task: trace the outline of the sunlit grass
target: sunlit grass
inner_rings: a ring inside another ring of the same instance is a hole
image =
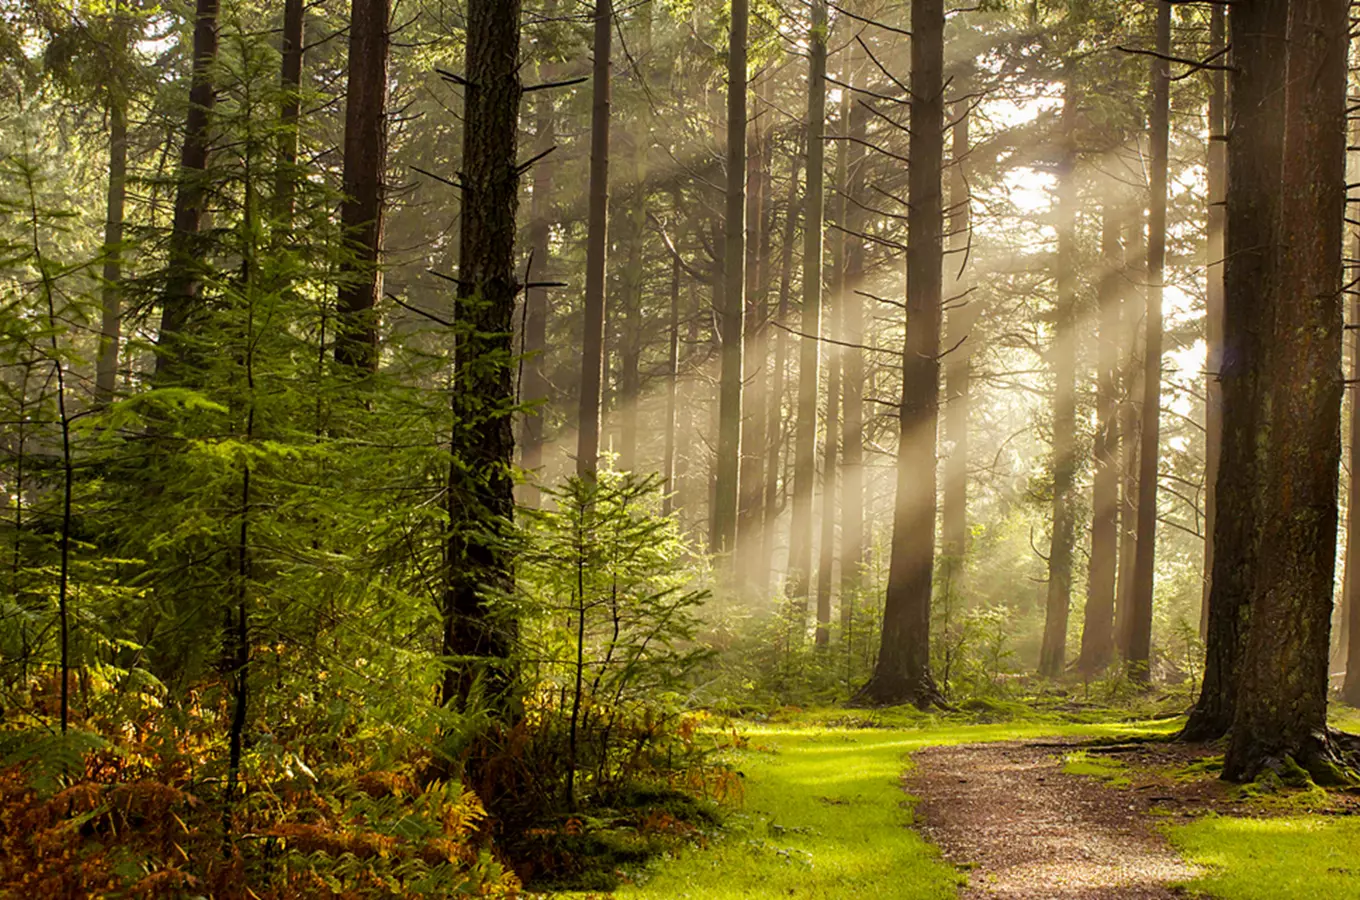
[[[1121,789],[1128,789],[1132,783],[1128,775],[1128,765],[1115,760],[1093,757],[1085,750],[1064,754],[1063,773],[1095,778],[1104,782],[1111,787]]]
[[[1189,824],[1167,829],[1171,842],[1189,861],[1205,868],[1208,873],[1186,885],[1191,889],[1229,900],[1281,900],[1285,898],[1327,898],[1331,900],[1353,900],[1360,897],[1360,822],[1347,819],[1326,819],[1318,816],[1277,818],[1231,818],[1210,815]]]
[[[886,900],[948,900],[955,897],[963,876],[912,828],[911,800],[903,792],[902,775],[909,765],[908,754],[929,746],[1029,738],[1165,734],[1175,730],[1178,722],[1081,724],[1034,722],[978,725],[909,711],[851,712],[793,714],[791,722],[759,724],[745,728],[752,748],[733,754],[732,761],[744,777],[745,803],[730,815],[727,834],[707,849],[690,851],[664,862],[647,884],[622,888],[617,896],[631,898],[732,898],[830,898],[871,897]],[[872,716],[875,724],[895,723],[896,728],[867,728],[855,718]],[[850,722],[851,728],[816,725],[818,721]]]

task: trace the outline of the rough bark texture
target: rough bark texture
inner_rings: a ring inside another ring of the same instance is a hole
[[[1207,157],[1208,202],[1207,218],[1206,349],[1206,393],[1205,416],[1206,438],[1204,531],[1205,535],[1204,576],[1200,630],[1202,639],[1207,634],[1209,601],[1212,581],[1216,511],[1216,484],[1220,465],[1222,441],[1222,395],[1219,378],[1223,351],[1224,267],[1227,174],[1226,113],[1226,73],[1219,69],[1210,73],[1210,94],[1208,108],[1209,143]],[[1215,4],[1211,9],[1210,54],[1221,53],[1225,45],[1225,8]]]
[[[882,642],[874,673],[857,696],[863,702],[882,705],[909,703],[924,707],[943,702],[930,670],[930,621],[936,526],[936,449],[939,409],[943,228],[942,179],[943,155],[943,60],[944,0],[912,0],[912,14],[909,209],[910,246],[907,256],[907,328],[903,362],[903,391],[900,419],[896,493],[889,578],[882,628]]]
[[[1352,706],[1360,706],[1360,329],[1349,330],[1351,358],[1351,383],[1349,391],[1349,485],[1346,530],[1347,536],[1340,625],[1341,658],[1345,673],[1341,694],[1342,700]],[[1360,297],[1352,293],[1350,297],[1350,324],[1360,324]],[[1360,254],[1360,232],[1353,245]]]
[[[1318,776],[1331,776],[1327,728],[1328,661],[1337,529],[1337,478],[1340,456],[1342,313],[1341,291],[1345,177],[1348,4],[1345,0],[1295,0],[1289,6],[1287,59],[1277,290],[1272,297],[1270,346],[1263,372],[1269,418],[1256,434],[1264,452],[1264,493],[1260,498],[1261,536],[1251,600],[1251,626],[1240,672],[1237,704],[1224,766],[1225,779],[1246,780],[1290,756]]]
[[[578,424],[577,473],[583,477],[594,478],[597,471],[600,446],[601,402],[604,362],[605,303],[609,188],[608,184],[611,94],[611,58],[613,17],[611,0],[596,0],[594,11],[593,52],[593,89],[586,261],[581,377]]]
[[[724,269],[724,304],[722,308],[722,344],[719,406],[720,411],[715,488],[714,532],[710,542],[714,553],[731,554],[736,550],[738,501],[741,457],[745,322],[747,107],[747,38],[749,11],[747,0],[732,0],[728,62],[727,133],[727,176]]]
[[[1048,573],[1045,624],[1040,661],[1040,675],[1056,679],[1064,672],[1070,605],[1076,518],[1075,476],[1076,398],[1077,207],[1078,203],[1076,129],[1079,101],[1072,73],[1065,73],[1062,125],[1064,147],[1058,178],[1058,247],[1056,257],[1057,306],[1056,324],[1050,356],[1055,382],[1053,414],[1053,511]]]
[[[824,161],[826,49],[827,10],[824,0],[813,0],[810,42],[809,93],[806,149],[807,169],[804,214],[803,297],[802,301],[799,376],[788,588],[793,607],[806,607],[812,568],[813,523],[812,518],[816,473],[817,411],[820,378],[824,188]]]
[[[1122,256],[1120,218],[1108,204],[1103,211],[1101,238],[1102,269],[1098,293],[1099,321],[1096,385],[1097,424],[1093,450],[1094,462],[1091,545],[1086,603],[1079,668],[1086,677],[1098,673],[1112,661],[1114,654],[1114,614],[1119,528],[1119,446],[1117,385],[1121,336],[1119,303]]]
[[[341,229],[347,249],[339,270],[335,356],[337,363],[368,371],[376,370],[378,362],[376,304],[382,293],[383,277],[380,265],[385,200],[386,128],[390,0],[353,0],[351,8],[342,182]]]
[[[184,141],[182,145],[168,255],[169,276],[166,283],[156,356],[156,375],[159,380],[176,380],[184,369],[185,358],[189,350],[183,343],[196,307],[201,285],[199,274],[205,252],[202,222],[205,206],[206,171],[209,152],[209,121],[215,101],[215,87],[212,77],[218,50],[217,18],[219,0],[196,0],[193,42],[193,63]]]
[[[1250,594],[1257,549],[1257,511],[1259,391],[1266,350],[1264,308],[1275,278],[1276,223],[1283,134],[1283,92],[1278,89],[1284,78],[1286,0],[1255,0],[1234,9],[1229,19],[1233,66],[1228,137],[1223,328],[1223,354],[1219,372],[1223,409],[1220,468],[1215,491],[1214,555],[1207,628],[1205,673],[1199,697],[1183,733],[1191,740],[1214,739],[1227,733],[1234,719],[1238,672],[1250,614]]]
[[[493,696],[506,693],[514,682],[509,660],[515,627],[496,606],[513,588],[513,553],[506,533],[513,516],[514,396],[513,314],[518,287],[513,269],[518,198],[517,123],[522,90],[518,72],[520,0],[469,0],[467,19],[466,111],[463,150],[460,261],[456,318],[453,459],[450,467],[448,577],[444,600],[444,655],[456,661],[447,671],[443,689],[443,702],[466,702],[479,676]]]
[[[1148,683],[1151,677],[1150,662],[1155,570],[1160,423],[1162,344],[1162,300],[1165,270],[1169,125],[1170,63],[1164,60],[1170,55],[1171,9],[1167,0],[1156,0],[1156,50],[1163,58],[1154,58],[1151,68],[1152,96],[1149,126],[1150,146],[1149,179],[1151,198],[1149,210],[1146,336],[1144,347],[1143,405],[1140,437],[1137,532],[1128,624],[1129,628],[1126,661],[1130,677],[1137,682]]]
[[[101,329],[96,371],[95,394],[98,402],[107,403],[112,400],[115,391],[121,326],[122,252],[127,166],[127,125],[125,101],[119,96],[111,98],[108,108],[110,136],[107,204],[104,237],[104,259],[101,294]]]

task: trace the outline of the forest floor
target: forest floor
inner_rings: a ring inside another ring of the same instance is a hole
[[[1360,900],[1360,797],[1273,785],[1230,786],[1218,781],[1219,750],[1149,741],[1177,731],[1179,720],[1144,722],[1049,719],[984,724],[906,713],[884,715],[830,711],[748,726],[748,746],[730,755],[746,786],[744,801],[730,812],[724,833],[673,855],[615,895],[633,900],[669,898],[819,900],[862,897],[877,900],[1095,900],[1203,897],[1243,900],[1325,897],[1329,900]]]

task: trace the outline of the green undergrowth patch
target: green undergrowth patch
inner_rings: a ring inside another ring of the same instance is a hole
[[[1063,773],[1074,775],[1095,778],[1116,789],[1128,789],[1132,784],[1130,779],[1128,766],[1120,761],[1098,757],[1092,757],[1086,750],[1077,750],[1064,755]]]
[[[964,877],[912,828],[912,799],[903,792],[902,775],[909,766],[908,754],[927,747],[972,742],[1064,737],[1155,737],[1173,733],[1179,722],[1087,723],[1039,721],[981,724],[968,721],[969,712],[930,716],[913,710],[814,710],[782,712],[780,720],[737,725],[747,738],[743,749],[728,751],[728,760],[741,775],[745,797],[726,813],[724,833],[708,846],[673,849],[655,871],[640,872],[614,896],[642,900],[668,898],[829,900],[850,897],[872,897],[878,900],[953,900]]]
[[[1283,898],[1317,897],[1332,900],[1360,900],[1360,858],[1355,851],[1360,845],[1360,820],[1311,816],[1255,818],[1222,817],[1210,814],[1189,824],[1166,828],[1171,842],[1189,862],[1204,868],[1207,874],[1187,883],[1186,888],[1226,900],[1279,900]]]

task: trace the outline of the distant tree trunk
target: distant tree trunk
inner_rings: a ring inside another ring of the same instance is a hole
[[[1070,608],[1075,526],[1076,355],[1077,217],[1078,212],[1076,127],[1078,103],[1074,74],[1069,70],[1065,75],[1062,123],[1064,146],[1058,181],[1058,246],[1056,262],[1057,299],[1056,324],[1051,355],[1055,381],[1053,421],[1053,513],[1045,623],[1039,671],[1045,677],[1056,678],[1064,674],[1067,633]]]
[[[541,405],[549,395],[552,387],[544,373],[549,301],[545,288],[526,288],[523,334],[524,373],[521,402]],[[555,166],[550,157],[539,161],[533,168],[529,236],[533,265],[530,280],[542,281],[551,264],[551,224]],[[523,505],[537,509],[542,502],[538,471],[544,464],[545,433],[544,408],[529,410],[523,421],[520,465],[531,474],[523,489]],[[547,152],[556,142],[554,103],[548,91],[537,91],[534,101],[535,154]],[[539,66],[539,78],[544,78],[546,66]],[[557,4],[551,3],[548,8],[550,15]]]
[[[847,153],[849,142],[843,139],[839,143],[835,175],[836,208],[835,221],[837,228],[831,239],[832,261],[832,278],[826,312],[825,333],[830,342],[827,347],[827,398],[824,446],[818,572],[816,586],[816,646],[829,647],[833,584],[833,569],[836,561],[835,542],[837,512],[836,508],[840,434],[841,356],[838,341],[842,340],[842,311],[847,282],[846,273],[846,237],[845,232],[847,208]],[[848,114],[854,102],[848,90],[842,94],[842,107],[837,127],[843,136],[848,132]]]
[[[1245,781],[1291,757],[1321,781],[1335,781],[1334,754],[1327,736],[1328,663],[1337,531],[1337,473],[1340,461],[1343,245],[1344,235],[1348,0],[1296,0],[1289,4],[1284,130],[1277,289],[1270,297],[1273,314],[1263,378],[1270,414],[1256,436],[1263,450],[1264,484],[1258,485],[1261,539],[1252,593],[1249,634],[1241,666],[1236,710],[1224,764],[1224,778]]]
[[[387,144],[386,128],[390,0],[352,0],[350,28],[342,184],[341,227],[346,253],[340,266],[335,351],[336,362],[364,371],[375,371],[378,364],[377,300],[382,296],[383,275],[380,266],[384,221],[384,180]]]
[[[1155,567],[1159,459],[1162,344],[1162,300],[1165,274],[1169,124],[1170,62],[1171,8],[1168,0],[1156,0],[1156,51],[1162,58],[1154,58],[1151,66],[1152,100],[1150,119],[1150,171],[1151,202],[1149,216],[1147,309],[1141,434],[1137,539],[1130,601],[1128,650],[1126,658],[1130,678],[1145,685],[1151,681],[1150,659]]]
[[[762,543],[762,519],[768,395],[764,376],[767,359],[768,265],[771,244],[767,219],[770,153],[767,129],[759,124],[768,109],[763,108],[750,118],[752,146],[748,148],[747,173],[749,200],[747,208],[745,362],[747,388],[744,399],[738,543],[747,548],[759,548]],[[753,579],[758,573],[759,553],[742,554],[743,576]],[[767,77],[761,84],[759,95],[764,101],[769,99],[770,81]]]
[[[1200,632],[1203,639],[1207,634],[1209,602],[1213,570],[1216,509],[1215,496],[1222,448],[1222,396],[1219,377],[1223,352],[1224,269],[1227,171],[1226,116],[1226,73],[1220,69],[1211,72],[1208,114],[1209,143],[1207,157],[1208,202],[1207,220],[1206,349],[1206,395],[1205,414],[1206,436],[1205,485],[1205,544]],[[1216,3],[1211,9],[1210,54],[1222,53],[1225,45],[1225,7]]]
[[[857,695],[861,701],[880,705],[910,703],[924,707],[944,702],[931,674],[929,648],[936,517],[936,461],[940,364],[943,228],[942,176],[944,102],[943,98],[944,0],[912,0],[910,159],[908,196],[910,244],[907,256],[907,326],[903,362],[903,387],[897,463],[897,482],[889,580],[883,616],[881,646],[874,673]]]
[[[820,381],[824,183],[825,88],[827,47],[826,43],[827,11],[825,0],[812,0],[812,19],[809,40],[808,113],[806,147],[807,168],[804,213],[803,293],[800,332],[799,376],[788,587],[792,608],[806,611],[812,568],[813,534],[813,500],[816,478],[817,411]]]
[[[102,314],[100,340],[97,361],[95,392],[97,403],[106,404],[112,400],[115,392],[121,327],[122,251],[126,190],[127,136],[126,101],[120,96],[113,96],[108,106],[110,136],[109,143],[109,169],[104,244],[103,284],[101,291]]]
[[[459,283],[457,296],[453,441],[448,500],[447,584],[444,599],[444,656],[480,662],[448,668],[441,693],[444,703],[466,703],[479,676],[492,696],[506,696],[513,686],[510,657],[515,626],[500,609],[502,598],[513,590],[513,555],[507,530],[513,517],[514,397],[513,315],[518,287],[513,269],[518,197],[517,123],[522,92],[519,74],[520,0],[469,0],[467,11],[467,48]]]
[[[968,545],[967,488],[969,453],[969,418],[971,363],[971,343],[967,336],[977,317],[977,305],[969,297],[969,279],[965,271],[969,261],[971,217],[969,184],[965,167],[969,146],[970,108],[974,99],[966,95],[954,103],[950,175],[950,248],[945,275],[949,285],[945,302],[948,312],[947,319],[945,383],[946,399],[945,436],[950,448],[945,457],[942,520],[942,559],[947,589],[957,597],[962,587],[963,565]]]
[[[593,18],[593,89],[588,214],[581,385],[578,428],[577,474],[593,480],[597,472],[600,451],[601,399],[604,365],[605,303],[609,188],[608,183],[611,97],[612,0],[596,0]]]
[[[1088,575],[1088,585],[1079,669],[1087,677],[1097,674],[1111,662],[1114,654],[1114,613],[1119,530],[1119,447],[1117,382],[1121,348],[1120,301],[1123,255],[1120,240],[1120,218],[1108,203],[1103,210],[1101,240],[1102,270],[1098,293],[1099,317],[1096,412],[1097,422],[1093,451],[1095,469],[1093,482],[1091,548]]]
[[[865,365],[863,352],[853,346],[841,347],[843,397],[842,540],[841,562],[842,626],[848,632],[855,594],[861,586],[867,547],[864,536],[865,502],[864,471],[864,421]],[[862,141],[866,141],[869,112],[861,102],[853,102],[850,109],[847,172],[849,196],[846,211],[846,283],[840,302],[843,335],[847,345],[864,345],[865,328],[863,302],[857,292],[865,280],[865,244],[857,235],[865,231],[866,214],[862,204],[867,204],[866,191],[868,162]],[[856,45],[851,48],[850,77],[855,80],[863,69],[863,51]]]
[[[1121,359],[1121,399],[1119,431],[1122,437],[1120,466],[1121,484],[1119,551],[1115,621],[1116,649],[1121,659],[1127,659],[1132,601],[1132,585],[1137,543],[1137,519],[1141,420],[1143,331],[1140,327],[1144,317],[1145,304],[1137,289],[1145,283],[1146,238],[1143,207],[1139,203],[1131,215],[1126,236],[1125,268],[1121,288],[1121,327],[1126,350]]]
[[[728,63],[727,150],[727,181],[725,217],[724,304],[721,308],[722,338],[720,390],[720,414],[715,485],[714,531],[710,544],[715,553],[732,554],[736,549],[738,503],[741,451],[745,298],[747,75],[747,37],[749,21],[748,0],[732,0]]]
[[[680,335],[680,303],[681,263],[677,255],[672,261],[670,296],[666,407],[664,429],[663,476],[664,484],[663,515],[672,515],[677,489],[676,441]]]
[[[1349,485],[1346,530],[1347,538],[1345,554],[1340,635],[1342,660],[1345,673],[1340,699],[1351,706],[1360,707],[1360,392],[1360,330],[1353,327],[1360,324],[1360,297],[1352,291],[1350,295],[1350,317],[1351,383],[1349,393]],[[1360,230],[1353,244],[1356,259],[1360,259]]]
[[[777,305],[774,361],[771,373],[766,426],[768,460],[765,468],[764,519],[768,526],[764,529],[761,556],[762,574],[759,582],[768,591],[770,575],[772,570],[775,539],[775,526],[780,510],[779,493],[780,475],[783,470],[784,428],[784,400],[789,351],[788,323],[790,318],[793,254],[798,218],[798,189],[799,155],[795,153],[791,163],[786,201],[778,305]]]
[[[1222,364],[1219,372],[1222,400],[1221,462],[1215,492],[1214,554],[1206,645],[1205,673],[1199,697],[1183,733],[1190,740],[1211,740],[1226,734],[1234,721],[1239,670],[1250,616],[1258,536],[1257,484],[1261,476],[1258,452],[1264,364],[1267,357],[1268,299],[1276,281],[1277,219],[1284,125],[1285,31],[1289,4],[1284,0],[1259,0],[1234,8],[1229,19],[1232,66],[1230,130],[1228,136]]]
[[[295,206],[296,186],[299,175],[297,165],[300,138],[299,125],[301,105],[301,80],[305,41],[304,0],[285,0],[283,28],[281,43],[281,81],[282,97],[278,143],[278,155],[274,189],[274,213],[277,220],[276,227],[286,235],[291,231]]]
[[[202,230],[205,203],[209,142],[209,121],[215,101],[215,86],[212,78],[218,51],[217,17],[219,0],[197,0],[193,41],[193,65],[184,140],[182,145],[168,254],[168,275],[164,297],[157,349],[155,373],[158,379],[177,379],[185,368],[187,348],[181,341],[196,310],[201,284],[199,275],[206,251]]]

